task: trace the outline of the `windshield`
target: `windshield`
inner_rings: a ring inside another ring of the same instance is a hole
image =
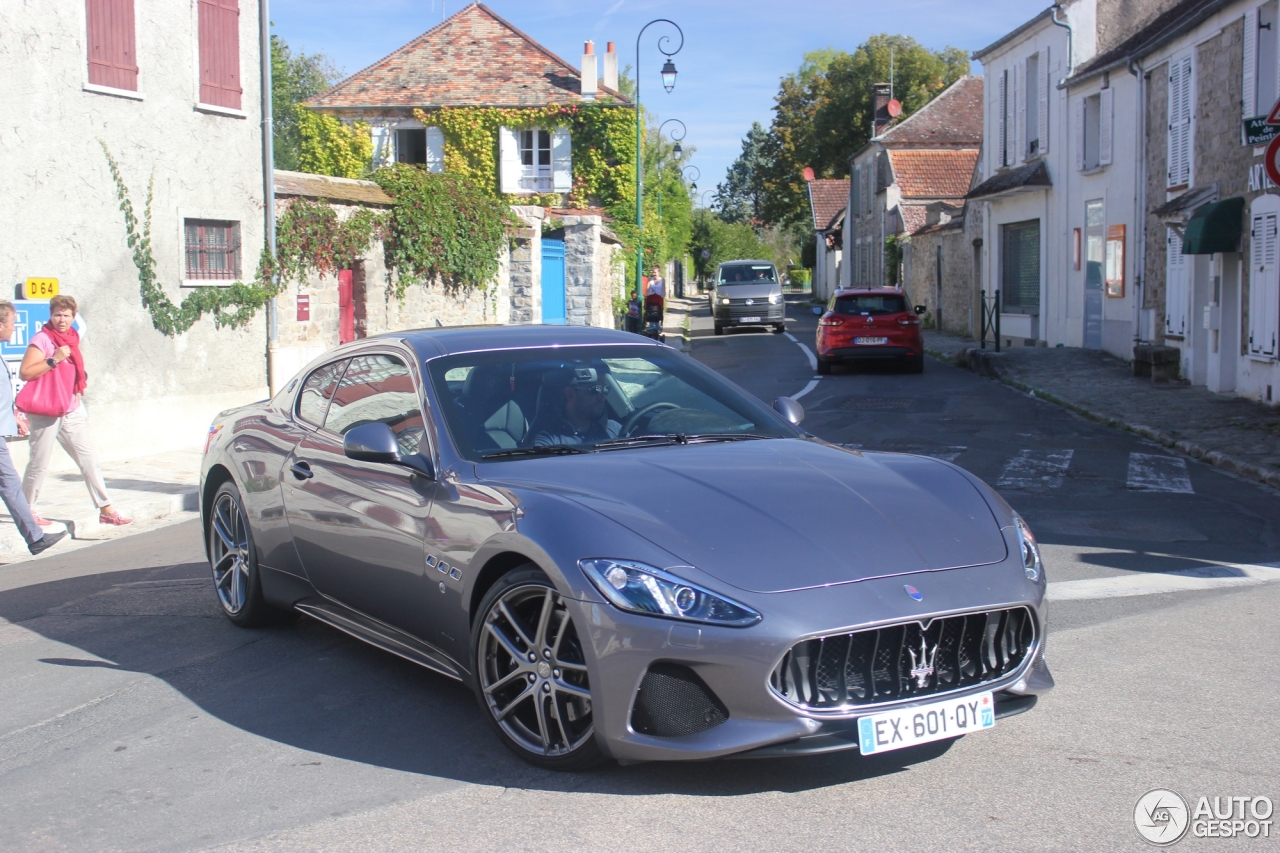
[[[435,359],[426,363],[449,432],[460,454],[471,461],[584,452],[658,444],[680,444],[797,436],[797,431],[771,410],[701,365],[663,346],[605,346],[515,350],[463,354]]]
[[[742,264],[726,264],[720,267],[719,283],[728,285],[737,284],[778,282],[774,265],[766,263],[760,264],[740,263]]]
[[[897,294],[892,294],[878,295],[857,295],[841,296],[834,299],[833,311],[837,314],[856,315],[869,315],[873,316],[902,313],[908,311],[907,303],[903,295]]]

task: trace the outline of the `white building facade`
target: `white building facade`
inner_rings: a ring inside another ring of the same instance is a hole
[[[0,113],[0,173],[5,176],[5,204],[0,206],[0,266],[10,286],[30,277],[58,278],[61,292],[76,297],[87,332],[83,345],[89,379],[87,396],[99,457],[113,459],[199,445],[211,419],[220,410],[262,398],[267,393],[265,311],[243,330],[217,329],[208,317],[173,338],[157,332],[139,296],[139,273],[126,240],[125,224],[104,148],[115,158],[138,217],[143,217],[151,184],[151,243],[158,285],[175,304],[196,289],[252,280],[264,242],[264,182],[259,81],[261,77],[259,11],[257,0],[49,0],[0,7]]]

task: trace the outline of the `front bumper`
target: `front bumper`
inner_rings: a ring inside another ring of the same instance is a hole
[[[716,324],[727,326],[757,326],[785,322],[785,304],[764,304],[752,306],[716,306],[713,312],[713,319]],[[743,318],[759,318],[752,322],[743,322]]]
[[[571,601],[574,618],[596,661],[592,669],[593,712],[598,740],[605,753],[623,762],[702,759],[735,755],[800,754],[857,748],[856,725],[861,716],[938,701],[943,695],[829,712],[804,710],[786,701],[769,687],[772,670],[797,641],[811,637],[962,612],[1025,605],[1031,609],[1040,628],[1026,663],[1005,678],[947,693],[945,699],[991,691],[997,694],[997,715],[1004,716],[1030,708],[1038,694],[1052,688],[1053,681],[1043,657],[1044,627],[1043,584],[1025,580],[1020,565],[1008,560],[996,565],[897,576],[815,589],[749,597],[745,601],[765,614],[761,623],[741,629],[700,626],[625,613],[603,603]],[[724,721],[693,734],[663,738],[635,731],[632,714],[644,675],[654,663],[675,664],[691,669],[728,712]],[[915,602],[903,592],[906,583],[926,592],[925,602]]]

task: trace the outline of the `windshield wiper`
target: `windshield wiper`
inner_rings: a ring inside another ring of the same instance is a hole
[[[753,433],[705,433],[683,435],[684,443],[689,444],[722,441],[730,441],[777,438],[775,436]]]
[[[571,455],[591,452],[589,449],[573,445],[557,444],[544,446],[535,446],[507,449],[482,453],[480,458],[485,459],[551,455]]]
[[[689,434],[678,433],[674,434],[648,435],[610,439],[595,444],[595,450],[621,449],[636,447],[683,445],[721,441],[729,441],[772,438],[773,436],[751,433],[711,433]]]

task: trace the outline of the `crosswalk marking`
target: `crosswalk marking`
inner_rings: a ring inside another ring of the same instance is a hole
[[[1070,464],[1074,451],[1069,449],[1049,451],[1024,449],[1007,461],[997,482],[997,486],[1026,491],[1037,491],[1061,487],[1066,472]]]
[[[1130,454],[1127,481],[1127,487],[1133,490],[1188,494],[1194,494],[1185,460],[1180,457],[1134,452]]]

